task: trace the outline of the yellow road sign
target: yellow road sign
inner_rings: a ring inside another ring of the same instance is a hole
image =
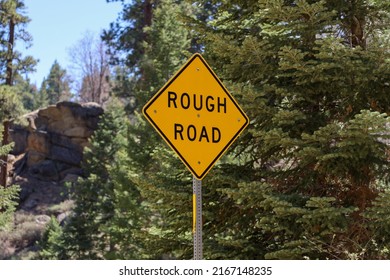
[[[184,65],[150,100],[143,108],[143,114],[180,158],[196,178],[201,180],[208,172],[249,123],[249,119],[200,54],[194,54]]]

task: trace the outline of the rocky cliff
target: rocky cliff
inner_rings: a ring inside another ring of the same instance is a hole
[[[58,181],[63,179],[69,174],[74,174],[81,175],[82,171],[80,167],[84,147],[88,145],[88,138],[92,135],[98,124],[99,118],[103,113],[103,109],[96,103],[89,103],[81,104],[69,102],[61,102],[54,105],[30,113],[24,116],[27,121],[28,125],[12,125],[10,131],[11,141],[15,142],[12,154],[15,156],[15,172],[19,173],[26,170],[30,175],[42,180]]]

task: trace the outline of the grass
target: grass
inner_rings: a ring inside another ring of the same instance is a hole
[[[58,204],[50,206],[44,211],[47,216],[39,215],[34,215],[28,212],[21,210],[14,213],[13,225],[9,226],[6,230],[0,231],[0,259],[34,259],[37,254],[37,243],[41,238],[46,229],[46,220],[49,221],[48,217],[52,216],[56,217],[60,214],[65,213],[70,213],[74,206],[74,202],[71,200],[66,200]]]
[[[32,215],[22,211],[20,212],[16,212],[14,216],[14,227],[0,232],[0,259],[8,259],[14,256],[18,258],[19,252],[24,248],[32,247],[35,245],[36,241],[40,239],[45,229],[45,224],[37,221],[37,216]]]
[[[48,208],[47,211],[47,215],[52,216],[50,215],[55,215],[55,216],[59,214],[68,212],[72,210],[74,206],[74,201],[70,200],[66,200],[58,204],[54,205]]]

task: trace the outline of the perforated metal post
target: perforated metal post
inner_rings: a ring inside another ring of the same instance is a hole
[[[197,179],[196,177],[193,177],[193,242],[194,260],[201,260],[203,257],[202,231],[202,193],[201,189],[202,185],[202,181]]]

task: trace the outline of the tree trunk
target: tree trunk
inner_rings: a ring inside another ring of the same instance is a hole
[[[153,14],[153,8],[152,4],[150,0],[145,0],[144,3],[144,26],[142,27],[147,27],[151,26],[152,22]],[[148,78],[146,72],[141,64],[140,72],[141,76],[140,81],[141,79],[141,86]],[[144,32],[143,31],[142,36],[143,41],[149,43],[149,41],[148,36],[146,32]],[[141,55],[144,55],[145,50],[143,48]]]
[[[359,18],[356,16],[352,16],[351,25],[351,43],[352,47],[355,47],[359,46],[363,48],[364,50],[366,47],[366,40],[364,37],[364,31],[365,19],[363,18]]]
[[[13,82],[13,52],[15,37],[15,23],[13,17],[9,21],[9,32],[8,45],[7,54],[6,75],[6,79],[5,84],[11,86],[12,86]],[[7,167],[7,160],[9,156],[5,155],[0,157],[0,185],[6,187],[7,183],[8,172]],[[2,146],[3,146],[8,144],[8,131],[9,123],[10,122],[6,121],[3,123],[4,127],[2,142]]]
[[[145,22],[145,26],[150,26],[152,22],[152,4],[150,0],[146,0],[145,2],[144,11]]]
[[[7,167],[7,159],[8,159],[7,155],[4,155],[0,157],[0,186],[6,187],[7,183],[8,172]],[[3,123],[4,127],[2,142],[2,146],[8,144],[8,137],[9,123],[10,122],[6,121]]]
[[[9,36],[8,43],[7,58],[6,77],[6,85],[12,86],[13,82],[13,52],[15,37],[15,23],[13,17],[12,17],[9,22]]]

